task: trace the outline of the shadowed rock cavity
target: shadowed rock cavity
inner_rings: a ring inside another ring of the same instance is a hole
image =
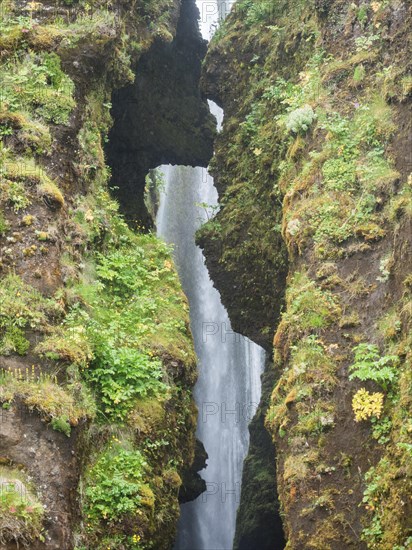
[[[149,52],[141,57],[137,65],[135,82],[117,92],[113,98],[113,109],[114,125],[109,137],[108,158],[112,171],[112,184],[124,214],[129,222],[136,222],[147,227],[153,225],[144,203],[145,177],[149,170],[163,164],[176,164],[207,167],[212,154],[216,122],[210,112],[206,101],[202,99],[199,89],[202,60],[206,54],[207,43],[201,36],[198,26],[199,11],[193,0],[183,0],[175,39],[168,43],[158,40],[154,43]]]
[[[206,481],[201,478],[199,472],[207,467],[206,461],[209,458],[202,442],[196,439],[195,457],[191,468],[183,472],[182,477],[182,485],[179,492],[179,502],[182,504],[196,499],[200,495],[207,490]]]

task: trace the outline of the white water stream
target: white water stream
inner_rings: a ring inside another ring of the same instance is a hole
[[[207,491],[194,501],[182,505],[175,550],[232,550],[235,530],[236,514],[239,503],[243,462],[248,450],[249,440],[248,425],[260,400],[261,389],[260,376],[263,371],[265,355],[263,350],[249,340],[232,332],[228,315],[210,279],[201,250],[195,244],[195,232],[207,218],[208,212],[198,204],[217,205],[218,196],[212,179],[204,168],[164,166],[165,187],[162,193],[157,220],[157,232],[166,242],[174,244],[174,256],[184,291],[189,299],[191,324],[199,366],[199,377],[194,393],[199,412],[197,436],[203,443],[209,456],[206,469],[200,473],[207,483]],[[225,1],[197,0],[201,15],[201,28],[203,36],[208,38],[216,20],[225,16],[232,2]],[[223,112],[212,103],[210,108],[221,124]]]

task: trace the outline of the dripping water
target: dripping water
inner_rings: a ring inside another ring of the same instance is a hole
[[[195,231],[209,218],[211,210],[200,205],[207,204],[217,208],[218,196],[211,177],[205,169],[179,166],[164,166],[165,186],[162,192],[157,219],[158,234],[166,241],[174,245],[174,256],[184,291],[189,299],[191,324],[199,366],[199,378],[195,388],[194,395],[199,411],[197,437],[204,444],[208,457],[207,468],[200,473],[207,485],[207,490],[194,501],[182,505],[175,550],[232,550],[235,530],[236,514],[239,503],[243,462],[248,450],[249,440],[248,425],[259,403],[261,391],[260,377],[263,370],[265,355],[263,350],[251,341],[233,332],[228,315],[210,279],[201,250],[195,244]],[[227,1],[213,3],[209,0],[197,0],[201,15],[201,32],[207,39],[217,19],[225,16],[231,4]],[[220,124],[224,113],[211,102],[211,109]]]

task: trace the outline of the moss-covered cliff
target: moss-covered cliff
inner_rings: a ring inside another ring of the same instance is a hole
[[[190,392],[196,378],[195,358],[188,321],[188,309],[167,247],[153,235],[132,231],[125,223],[108,191],[110,172],[105,160],[104,149],[112,122],[110,114],[113,93],[117,109],[122,108],[117,90],[133,82],[141,60],[155,50],[159,64],[162,50],[184,52],[184,44],[196,51],[185,88],[186,100],[192,98],[193,110],[205,124],[205,138],[200,128],[186,151],[187,159],[197,162],[195,149],[205,145],[212,136],[206,106],[201,102],[197,86],[204,43],[195,30],[197,13],[194,2],[174,0],[24,2],[0,1],[0,383],[1,418],[0,429],[0,544],[1,548],[115,549],[170,548],[179,512],[178,495],[182,474],[186,479],[194,458],[196,411]],[[168,161],[168,139],[172,158],[175,136],[190,136],[190,128],[180,122],[175,105],[175,135],[146,136],[145,147],[156,151],[157,139],[162,139],[162,160]],[[143,197],[144,173],[133,188],[124,181],[119,187],[128,189],[130,202],[136,210],[134,217],[145,223]],[[168,81],[153,80],[153,96],[166,98]]]
[[[277,458],[277,483],[288,549],[406,549],[412,545],[410,488],[412,483],[411,436],[411,274],[412,270],[411,145],[411,5],[405,1],[356,2],[305,0],[240,0],[213,39],[204,68],[204,93],[225,108],[225,122],[217,140],[212,168],[223,208],[199,235],[212,276],[218,286],[236,329],[269,348],[274,331],[274,359],[277,377],[265,423],[274,440]],[[244,478],[240,516],[251,519],[250,532],[260,526],[259,506],[249,495],[255,480]],[[237,542],[245,535],[243,525],[238,522]],[[264,501],[273,502],[275,482],[272,478],[273,490]],[[272,548],[280,548],[282,543],[273,539]]]

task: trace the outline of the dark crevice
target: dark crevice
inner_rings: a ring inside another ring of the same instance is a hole
[[[242,478],[241,500],[237,515],[236,531],[233,550],[281,550],[285,548],[285,539],[279,507],[279,501],[276,486],[276,471],[275,448],[270,435],[264,425],[266,413],[269,405],[270,397],[277,376],[272,361],[267,361],[264,373],[262,377],[262,395],[260,404],[254,417],[249,426],[250,442],[248,453],[244,463]]]

